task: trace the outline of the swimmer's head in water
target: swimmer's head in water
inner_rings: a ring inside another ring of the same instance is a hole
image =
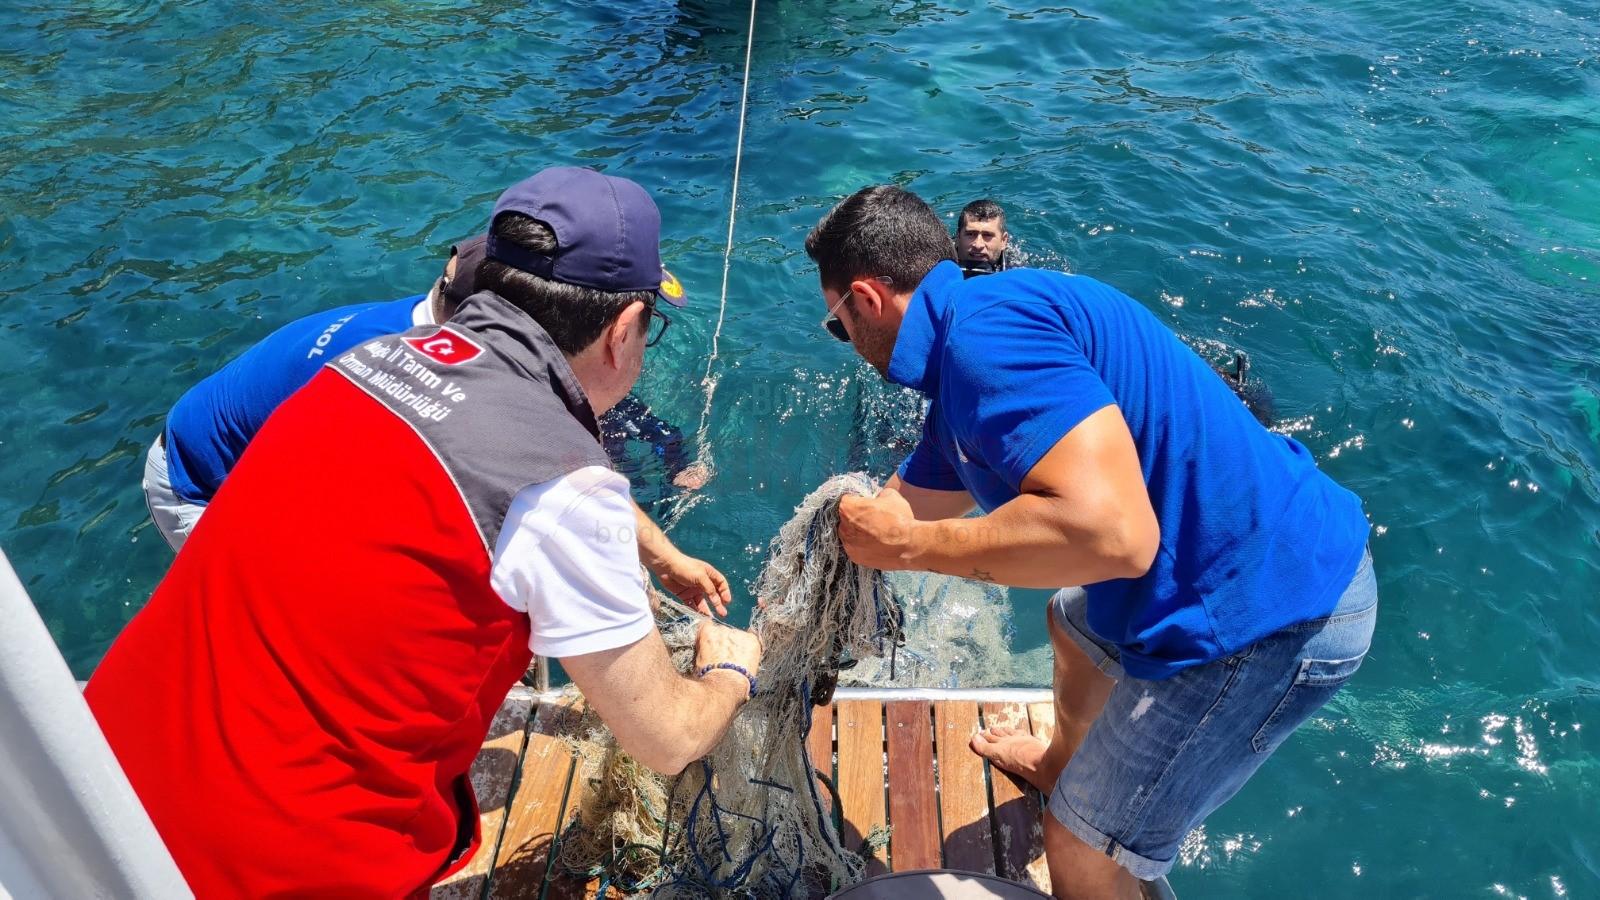
[[[994,270],[999,266],[1009,242],[1004,209],[992,199],[981,199],[968,204],[958,217],[955,238],[958,262],[964,267]]]
[[[707,484],[711,475],[710,469],[704,462],[696,461],[683,469],[672,478],[672,483],[679,488],[692,491],[701,489]]]

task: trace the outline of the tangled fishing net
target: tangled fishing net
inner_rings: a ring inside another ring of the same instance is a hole
[[[829,810],[831,759],[810,760],[805,746],[814,707],[829,702],[841,673],[856,669],[893,675],[906,624],[902,601],[882,572],[857,566],[844,555],[838,536],[838,499],[848,492],[872,496],[878,487],[862,474],[834,477],[808,496],[776,537],[755,591],[765,602],[750,626],[765,644],[757,695],[742,709],[719,745],[705,758],[671,780],[649,771],[622,752],[598,718],[590,714],[573,730],[581,776],[589,786],[575,821],[561,837],[556,863],[571,874],[601,878],[602,892],[663,898],[814,898],[862,878],[865,846],[845,846]],[[679,671],[689,671],[700,616],[669,598],[662,598],[657,623]],[[867,837],[875,845],[888,836],[881,833]]]

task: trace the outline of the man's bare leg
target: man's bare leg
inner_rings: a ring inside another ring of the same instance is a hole
[[[1053,687],[1056,722],[1053,738],[1048,744],[1021,729],[991,726],[973,737],[970,743],[971,749],[1001,768],[1021,777],[1048,797],[1058,777],[1083,740],[1108,698],[1115,681],[1100,671],[1089,658],[1059,627],[1047,608],[1046,615],[1054,654]]]
[[[1142,891],[1139,880],[1103,852],[1083,842],[1047,811],[1043,814],[1045,854],[1052,887],[1052,896],[1061,900],[1139,900]]]
[[[1047,609],[1048,626],[1054,654],[1053,689],[1056,718],[1055,732],[1049,744],[1016,728],[1002,727],[987,728],[972,739],[971,748],[994,764],[1023,778],[1048,797],[1061,773],[1105,705],[1115,681],[1099,670],[1079,647],[1061,630]],[[1078,839],[1046,811],[1044,819],[1045,852],[1054,896],[1066,900],[1137,900],[1140,896],[1140,882],[1108,856]]]

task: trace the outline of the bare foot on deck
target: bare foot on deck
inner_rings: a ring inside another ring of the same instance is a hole
[[[987,759],[993,764],[1022,778],[1046,795],[1053,790],[1056,773],[1045,773],[1042,767],[1049,744],[1016,727],[996,726],[980,731],[970,740],[970,747],[976,754]]]

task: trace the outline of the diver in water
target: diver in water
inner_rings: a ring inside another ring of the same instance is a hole
[[[599,419],[602,442],[606,452],[621,473],[629,479],[641,504],[647,506],[672,495],[676,488],[697,488],[684,474],[691,464],[682,430],[654,413],[649,406],[633,394],[629,395]],[[646,483],[656,486],[649,500],[641,496]],[[633,450],[633,444],[643,444],[647,452],[642,454]],[[660,479],[652,477],[650,470],[659,465]]]
[[[1272,392],[1260,378],[1251,379],[1249,375],[1250,361],[1245,351],[1234,351],[1232,372],[1214,364],[1213,369],[1241,400],[1252,415],[1263,427],[1271,428],[1275,418],[1275,402]]]
[[[854,409],[846,454],[847,468],[852,471],[864,470],[877,475],[892,469],[912,451],[921,435],[921,425],[926,409],[926,401],[914,391],[876,384],[864,378],[857,378],[853,389]]]
[[[990,274],[1010,268],[1012,264],[1009,251],[1009,234],[1006,229],[1006,220],[1003,208],[993,200],[985,198],[971,202],[960,212],[954,237],[957,253],[957,260],[966,278]]]

